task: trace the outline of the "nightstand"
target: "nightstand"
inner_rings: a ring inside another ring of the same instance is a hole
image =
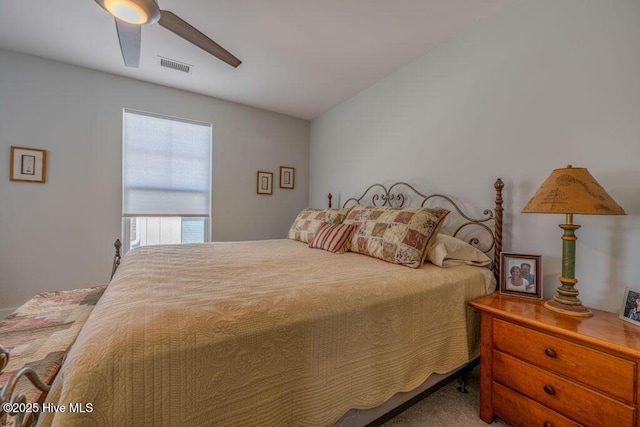
[[[640,360],[640,327],[624,321],[616,314],[593,309],[594,317],[578,318],[561,315],[543,307],[543,301],[509,296],[495,293],[469,302],[471,306],[481,311],[481,362],[480,419],[491,424],[495,415],[516,426],[536,426],[553,427],[578,425],[616,427],[631,426],[640,427],[640,414],[638,409],[640,398],[639,364]]]

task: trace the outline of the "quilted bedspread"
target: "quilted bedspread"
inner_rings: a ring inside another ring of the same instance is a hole
[[[291,240],[255,241],[147,247],[130,251],[84,326],[54,382],[46,402],[61,405],[91,403],[92,411],[43,413],[38,424],[61,426],[144,426],[203,425],[320,426],[334,424],[348,409],[378,406],[396,392],[412,390],[434,372],[445,373],[468,362],[479,353],[479,317],[465,302],[489,292],[488,269],[469,266],[442,268],[427,264],[415,270],[354,253],[334,254]]]

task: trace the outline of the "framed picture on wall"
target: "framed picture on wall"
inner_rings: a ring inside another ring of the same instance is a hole
[[[541,268],[541,255],[532,255],[509,253],[502,253],[501,260],[501,275],[500,292],[506,294],[542,299],[543,290]]]
[[[269,172],[259,171],[257,173],[257,193],[262,194],[271,195],[273,191],[273,173]]]
[[[640,289],[634,289],[626,286],[623,298],[622,305],[619,315],[621,319],[625,320],[638,326],[640,326]]]
[[[10,181],[16,181],[38,183],[46,183],[46,150],[22,147],[11,146]]]
[[[296,168],[290,167],[280,166],[280,188],[287,189],[294,189],[295,169]]]

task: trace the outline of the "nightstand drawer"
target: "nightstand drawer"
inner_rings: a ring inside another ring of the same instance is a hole
[[[636,364],[629,361],[523,327],[501,320],[495,319],[493,323],[493,344],[496,349],[545,368],[558,374],[566,376],[632,403],[634,402],[634,387]]]
[[[531,427],[535,426],[546,427],[579,427],[579,424],[553,411],[498,383],[494,382],[493,386],[494,400],[494,407],[497,413],[508,422],[513,423],[517,426],[522,426]]]
[[[634,408],[589,388],[579,385],[499,351],[493,351],[493,365],[494,381],[505,385],[547,407],[565,414],[579,422],[587,425],[608,427],[613,426],[634,426],[636,416]]]

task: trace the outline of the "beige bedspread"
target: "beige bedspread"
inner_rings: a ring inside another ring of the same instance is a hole
[[[66,413],[41,413],[40,424],[62,426],[132,426],[215,425],[306,426],[331,425],[349,409],[377,406],[398,391],[407,391],[421,384],[432,372],[445,373],[464,364],[479,353],[478,334],[479,318],[465,302],[487,293],[486,269],[466,265],[445,269],[428,264],[416,270],[353,253],[335,255],[289,239],[140,248],[129,252],[71,349],[49,395],[48,402],[66,406]],[[69,404],[92,403],[92,412],[70,413]]]

